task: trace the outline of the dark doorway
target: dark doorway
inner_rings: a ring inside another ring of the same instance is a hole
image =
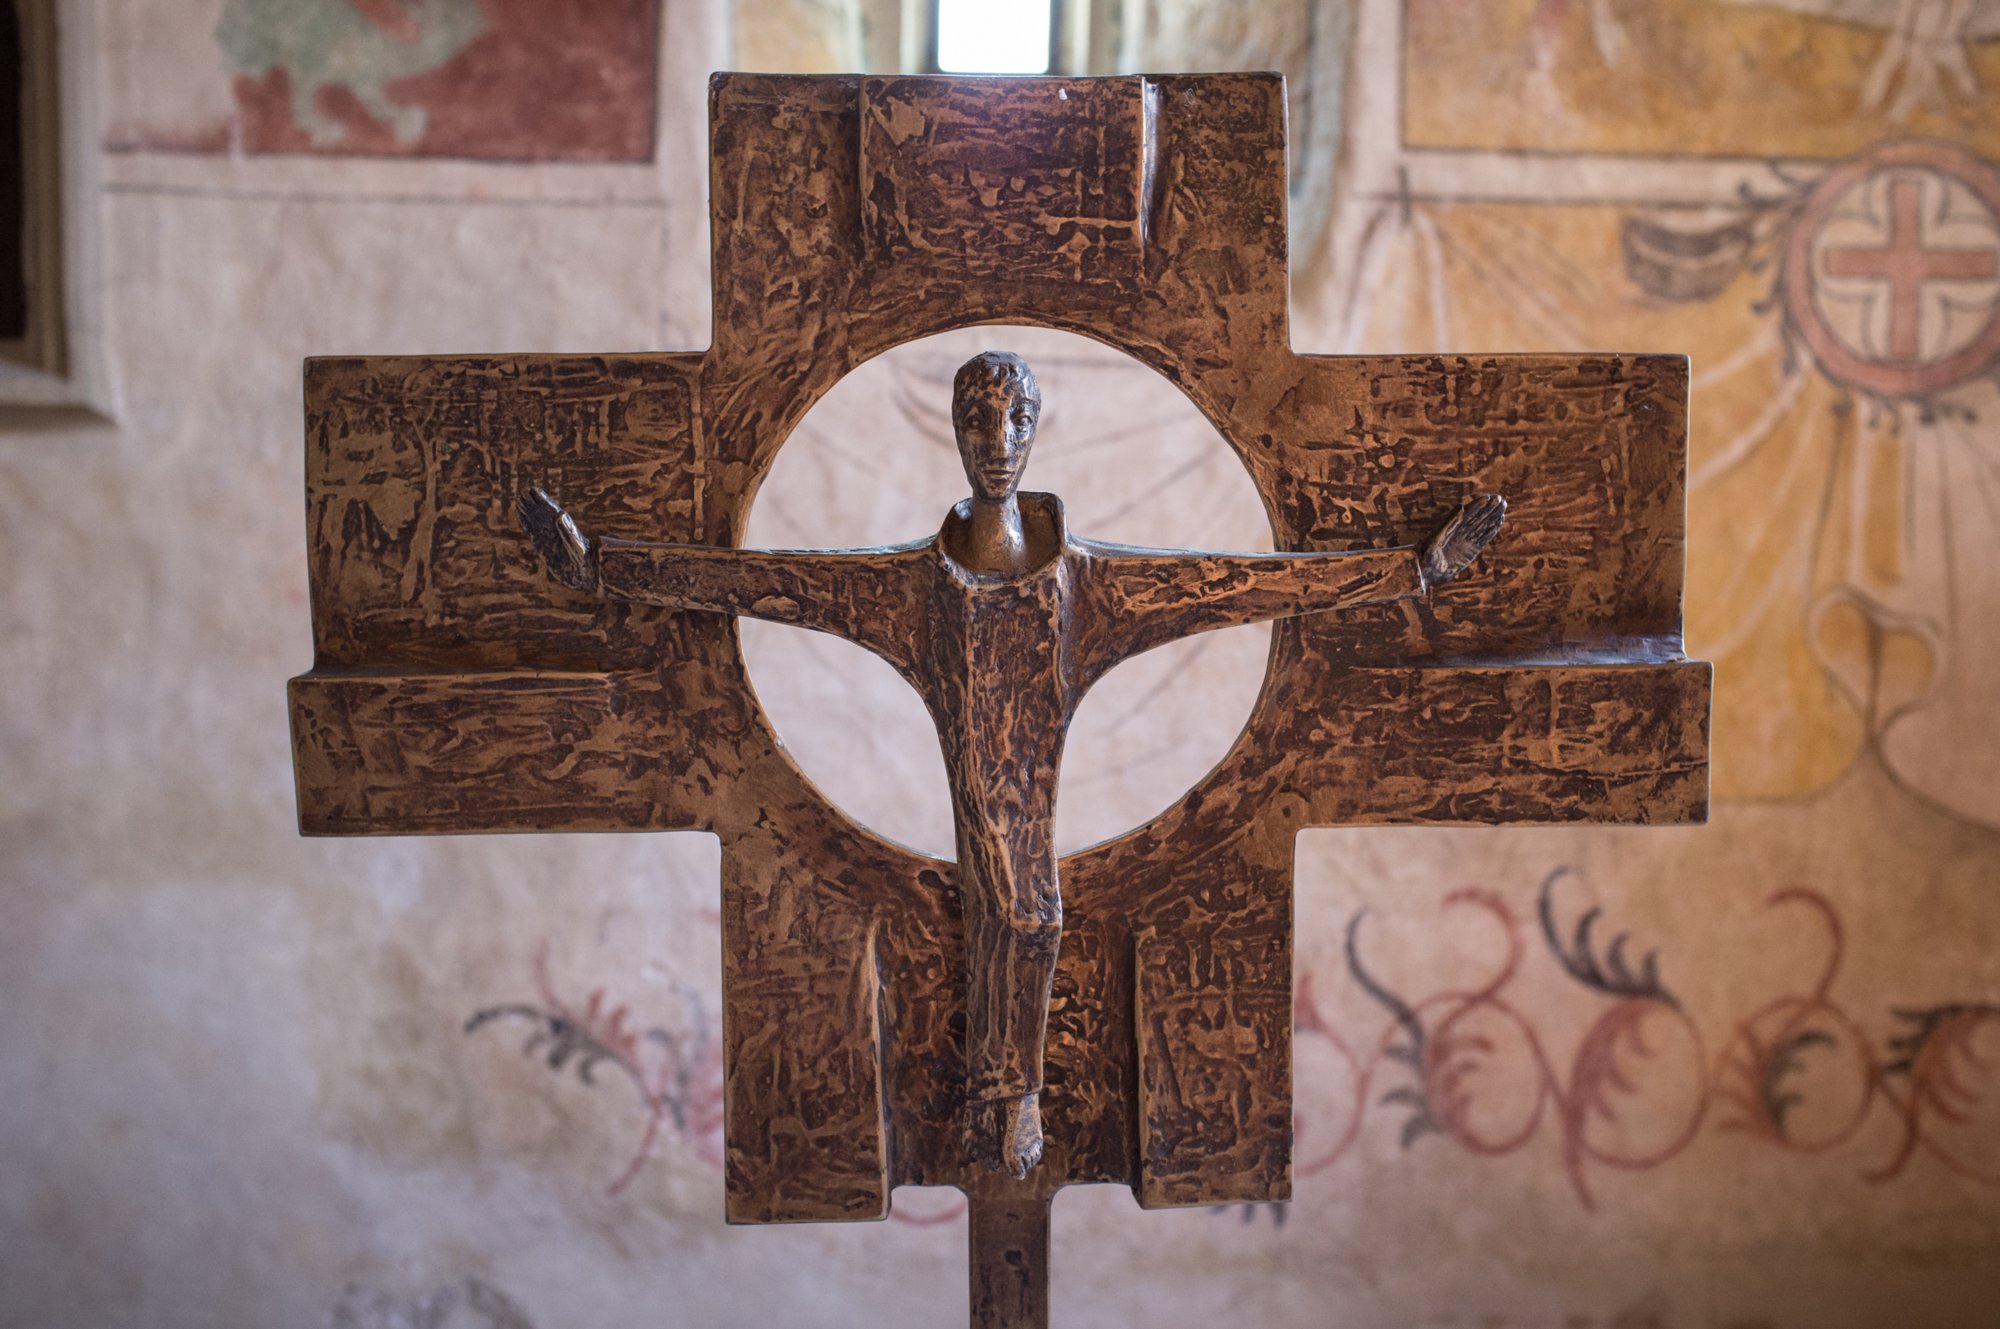
[[[0,339],[20,339],[27,335],[29,324],[29,261],[27,251],[26,113],[27,71],[20,19],[15,0],[0,0]]]

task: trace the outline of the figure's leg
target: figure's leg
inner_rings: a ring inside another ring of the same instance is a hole
[[[1043,1151],[1039,1106],[1047,1013],[1061,933],[1061,909],[1052,855],[1009,854],[1003,835],[982,832],[961,837],[961,893],[965,911],[967,979],[966,1059],[969,1150],[974,1159],[1021,1178],[1040,1161]]]

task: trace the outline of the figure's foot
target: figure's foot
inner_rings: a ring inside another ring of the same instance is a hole
[[[1044,1147],[1037,1092],[1014,1098],[976,1102],[970,1106],[970,1141],[973,1157],[995,1171],[1005,1171],[1017,1179],[1023,1178],[1042,1160]]]
[[[518,519],[534,543],[551,576],[561,584],[580,591],[595,591],[597,579],[589,559],[589,544],[567,512],[545,491],[537,487],[522,496],[517,506]]]
[[[1440,527],[1424,547],[1421,557],[1422,570],[1427,584],[1435,584],[1455,578],[1472,562],[1500,530],[1506,511],[1506,502],[1500,495],[1485,495],[1466,504]]]

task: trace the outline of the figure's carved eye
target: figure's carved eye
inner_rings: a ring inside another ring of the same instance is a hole
[[[1030,427],[1033,422],[1033,416],[1029,411],[1022,409],[1015,412],[1013,416],[1013,424],[1018,429],[1025,430]]]

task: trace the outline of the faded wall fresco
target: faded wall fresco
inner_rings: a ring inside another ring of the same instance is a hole
[[[2000,760],[1975,736],[1991,729],[2000,673],[1980,635],[1979,606],[1999,604],[2000,435],[1993,425],[2000,347],[2000,122],[1991,90],[2000,73],[2000,12],[1959,3],[1458,5],[1449,0],[1413,0],[1405,12],[1398,140],[1357,145],[1378,195],[1355,250],[1343,316],[1353,345],[1674,346],[1695,355],[1688,636],[1719,665],[1716,789],[1723,797],[1790,798],[1825,789],[1867,752],[1910,794],[1972,824],[2000,825]]]
[[[210,0],[204,4],[147,0],[120,8],[112,41],[115,76],[109,87],[108,146],[121,150],[394,155],[510,160],[644,160],[652,155],[659,0],[600,0],[557,6],[542,0]]]
[[[1296,209],[1333,181],[1323,215],[1296,218],[1295,344],[1302,350],[1684,350],[1694,358],[1688,650],[1717,661],[1714,822],[1705,829],[1320,830],[1299,845],[1298,1198],[1283,1208],[1144,1213],[1115,1188],[1078,1188],[1059,1199],[1054,1299],[1061,1324],[1806,1329],[1985,1325],[2000,1287],[2000,399],[2000,10],[1967,0],[1362,0],[1231,18],[1231,63],[1318,69]],[[721,1222],[716,848],[699,835],[301,841],[294,833],[282,680],[307,665],[298,360],[313,353],[669,349],[706,337],[701,128],[707,69],[732,62],[730,7],[705,0],[539,6],[488,0],[148,0],[100,7],[108,325],[121,393],[115,423],[0,419],[0,1325],[939,1325],[963,1308],[963,1214],[952,1193],[901,1190],[885,1224],[732,1230]],[[1173,386],[1100,347],[1054,333],[968,330],[907,346],[855,371],[794,432],[753,508],[748,538],[766,546],[852,544],[924,534],[960,491],[945,412],[952,369],[987,344],[1028,354],[1047,400],[1029,485],[1062,491],[1080,530],[1131,542],[1255,548],[1270,537],[1248,478]],[[1063,775],[1059,839],[1081,846],[1152,815],[1228,746],[1256,694],[1267,636],[1255,628],[1179,643],[1114,672],[1078,717]],[[941,761],[922,707],[891,673],[830,639],[757,624],[743,635],[758,694],[805,770],[858,818],[921,848],[949,846]],[[855,44],[856,5],[792,5],[745,22],[763,56],[802,68]],[[1201,43],[1162,5],[1131,41],[1197,62]]]

